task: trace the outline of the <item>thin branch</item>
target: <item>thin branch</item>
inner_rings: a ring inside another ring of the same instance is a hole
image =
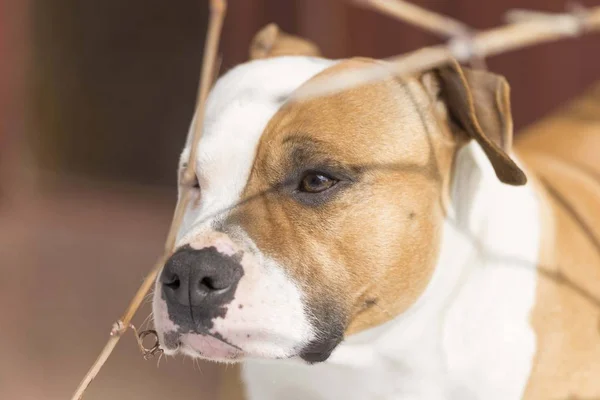
[[[417,72],[445,64],[453,58],[463,62],[470,60],[473,56],[486,57],[538,44],[600,30],[600,6],[581,12],[550,15],[543,18],[534,18],[517,23],[506,25],[477,33],[470,37],[456,37],[447,44],[428,47],[403,55],[387,59],[387,64],[347,71],[330,78],[325,84],[307,86],[298,94],[297,99],[305,99],[328,95],[357,86],[386,78],[392,74],[398,76]]]
[[[381,13],[392,17],[402,22],[408,23],[448,39],[463,39],[472,37],[475,34],[476,30],[457,20],[442,14],[437,13],[403,0],[354,0],[360,5],[367,6]],[[474,68],[482,70],[487,69],[485,59],[479,54],[472,54],[469,61],[470,65]]]
[[[193,155],[184,173],[182,195],[177,204],[172,222],[166,240],[164,252],[146,277],[123,315],[113,326],[109,340],[88,372],[84,377],[71,399],[80,400],[91,382],[95,378],[122,336],[130,326],[131,321],[154,282],[159,271],[173,251],[178,230],[185,211],[190,198],[189,184],[190,180],[189,176],[194,174],[195,168]],[[192,155],[195,153],[197,144],[201,135],[201,125],[207,95],[211,85],[215,67],[215,62],[221,30],[226,10],[226,0],[210,0],[210,17],[203,62],[197,106],[196,110],[197,116],[192,139],[193,144]]]
[[[197,147],[202,133],[202,123],[204,118],[205,104],[215,74],[217,69],[216,65],[217,59],[218,46],[224,18],[226,11],[226,0],[211,0],[210,5],[210,17],[208,31],[206,39],[204,54],[197,105],[196,110],[194,131],[191,144],[192,144],[190,158],[182,178],[182,185],[186,186],[191,186],[195,180],[195,171]]]
[[[459,21],[444,15],[439,14],[402,0],[356,0],[356,3],[365,5],[382,13],[442,36],[446,38],[450,38],[468,35],[472,30],[466,25]]]

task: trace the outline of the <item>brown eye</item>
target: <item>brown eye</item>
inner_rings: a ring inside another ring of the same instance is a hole
[[[300,183],[299,188],[300,191],[310,193],[317,193],[322,192],[334,186],[338,181],[323,174],[315,172],[312,172],[305,175]]]

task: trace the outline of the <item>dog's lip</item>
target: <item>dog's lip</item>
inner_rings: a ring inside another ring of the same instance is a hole
[[[309,361],[305,359],[306,355],[303,356],[302,351],[295,352],[289,355],[272,357],[266,357],[262,354],[254,354],[251,352],[242,351],[237,348],[230,346],[231,352],[225,354],[215,355],[211,355],[186,343],[179,343],[177,348],[171,350],[171,355],[175,355],[179,353],[212,362],[239,362],[250,359],[266,361],[271,360],[284,361],[288,360],[311,364],[317,363],[323,360],[315,361],[317,360]]]
[[[337,345],[339,341],[335,340],[329,340],[319,344],[326,344],[327,350],[319,348],[314,348],[306,343],[301,347],[296,347],[287,351],[282,351],[283,354],[276,355],[272,354],[268,355],[257,349],[253,346],[246,348],[241,344],[232,343],[224,337],[218,332],[196,331],[187,331],[182,332],[177,332],[178,338],[171,342],[171,347],[165,349],[165,354],[170,355],[182,354],[211,361],[235,361],[244,359],[269,360],[301,360],[310,364],[317,363],[327,360],[331,352]]]
[[[176,348],[170,350],[170,355],[183,354],[190,356],[199,358],[210,361],[240,361],[244,359],[277,360],[301,360],[301,351],[296,351],[291,354],[273,357],[268,357],[263,354],[250,351],[246,351],[229,343],[223,341],[219,341],[220,345],[224,346],[220,350],[225,352],[219,354],[215,353],[211,353],[211,347],[206,341],[199,346],[195,346],[187,340],[179,340]],[[203,335],[199,333],[197,335],[209,341],[216,339],[213,336]]]
[[[234,361],[243,359],[247,356],[245,353],[235,350],[231,353],[229,353],[225,356],[209,356],[203,353],[199,350],[190,346],[186,345],[182,345],[180,350],[190,355],[191,352],[195,357],[210,361]]]
[[[243,357],[245,353],[241,348],[222,339],[216,335],[199,333],[197,334],[183,334],[179,341],[179,345],[176,351],[192,356],[210,360],[216,360],[232,361]]]

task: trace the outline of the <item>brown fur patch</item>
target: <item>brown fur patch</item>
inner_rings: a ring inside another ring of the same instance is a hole
[[[600,395],[600,83],[595,89],[563,111],[531,127],[516,144],[519,153],[539,182],[537,186],[543,206],[542,220],[543,237],[535,308],[532,315],[532,323],[537,335],[538,348],[525,399],[540,399],[594,398]],[[582,113],[589,117],[580,118]]]
[[[306,293],[308,305],[315,315],[317,327],[329,334],[328,329],[340,329],[352,333],[383,323],[407,309],[420,295],[429,281],[437,259],[444,211],[442,206],[456,145],[450,134],[436,123],[428,94],[417,79],[402,81],[391,79],[331,96],[299,103],[288,103],[272,118],[261,139],[252,172],[243,195],[242,205],[233,213],[228,223],[241,225],[262,251],[279,262]],[[327,196],[314,195],[302,196],[295,192],[303,171],[322,170],[341,180]],[[307,84],[314,84],[340,71],[363,66],[374,61],[355,59],[343,62],[323,72]],[[364,304],[375,297],[378,301],[366,310]]]

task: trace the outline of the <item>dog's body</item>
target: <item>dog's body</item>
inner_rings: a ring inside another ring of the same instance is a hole
[[[518,154],[529,167],[541,208],[537,221],[542,230],[538,267],[535,303],[531,313],[531,322],[536,335],[537,348],[526,398],[594,398],[600,396],[600,255],[600,84],[596,84],[591,90],[558,113],[540,122],[521,134],[516,146]]]
[[[224,361],[245,359],[240,373],[245,387],[236,386],[229,370],[225,397],[255,400],[316,399],[542,399],[600,395],[600,341],[598,304],[592,298],[600,296],[600,117],[592,112],[586,122],[562,116],[524,137],[515,149],[530,181],[525,187],[520,167],[511,159],[512,129],[506,82],[488,73],[464,71],[457,65],[399,80],[392,78],[327,97],[297,103],[292,99],[308,85],[321,83],[332,74],[379,63],[362,59],[337,61],[301,56],[252,61],[229,72],[217,83],[208,102],[198,161],[199,189],[178,236],[178,248],[157,282],[154,309],[157,330],[165,351]],[[261,57],[267,57],[272,44],[259,43]],[[182,166],[189,156],[189,142],[182,156]],[[286,54],[285,47],[277,46],[277,55]]]

